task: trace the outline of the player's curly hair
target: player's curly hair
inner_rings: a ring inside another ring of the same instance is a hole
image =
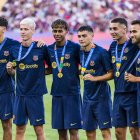
[[[8,22],[6,18],[2,17],[0,17],[0,26],[3,26],[7,28],[8,26]]]
[[[69,29],[69,27],[66,21],[61,19],[58,19],[54,21],[51,25],[52,29],[55,28],[63,28],[68,31]]]

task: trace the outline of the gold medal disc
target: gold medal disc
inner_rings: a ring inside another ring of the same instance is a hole
[[[120,76],[120,72],[116,72],[115,76],[116,74],[116,77],[118,77]]]
[[[60,71],[58,74],[58,78],[62,78],[63,76],[63,75]]]

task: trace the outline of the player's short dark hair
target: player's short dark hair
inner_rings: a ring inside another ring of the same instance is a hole
[[[111,20],[111,23],[119,23],[125,25],[127,28],[128,26],[128,24],[126,19],[124,18],[119,17],[117,18],[113,18],[115,19]]]
[[[0,26],[3,26],[7,28],[8,26],[8,22],[6,18],[2,17],[0,17]]]
[[[69,29],[69,27],[66,21],[61,19],[58,19],[54,21],[51,26],[53,30],[53,28],[63,28],[68,31]]]
[[[140,20],[133,20],[131,23],[131,25],[139,24],[140,26]]]
[[[93,33],[93,30],[91,26],[87,25],[85,25],[81,26],[78,30],[78,32],[81,31],[79,32],[83,31],[87,31]]]

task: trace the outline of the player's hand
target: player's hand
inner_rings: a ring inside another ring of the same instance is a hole
[[[86,74],[83,78],[83,80],[96,81],[97,81],[96,77],[91,75],[92,74]]]
[[[125,72],[124,77],[125,80],[128,80],[129,79],[128,74],[129,73]]]
[[[136,79],[137,77],[129,73],[125,74],[125,80],[127,80],[129,82],[136,82],[137,80]]]
[[[13,74],[12,73],[14,69],[13,68],[13,63],[12,62],[8,62],[6,66],[7,71],[9,74]]]
[[[37,43],[37,47],[41,47],[47,44],[46,43],[46,42],[42,40],[38,40]]]

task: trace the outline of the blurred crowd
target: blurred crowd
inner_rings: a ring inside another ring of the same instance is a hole
[[[105,31],[107,30],[109,20],[113,18],[118,16],[125,17],[129,19],[133,19],[140,18],[140,1],[138,0],[17,0],[19,1],[11,0],[7,0],[7,1],[4,5],[1,12],[0,11],[0,16],[3,16],[7,18],[9,22],[9,30],[18,30],[20,20],[24,18],[29,16],[34,18],[37,24],[37,32],[46,32],[51,30],[50,26],[52,22],[53,21],[58,18],[60,18],[64,19],[68,22],[71,31],[75,31],[80,25],[87,24],[91,26],[97,31]]]

